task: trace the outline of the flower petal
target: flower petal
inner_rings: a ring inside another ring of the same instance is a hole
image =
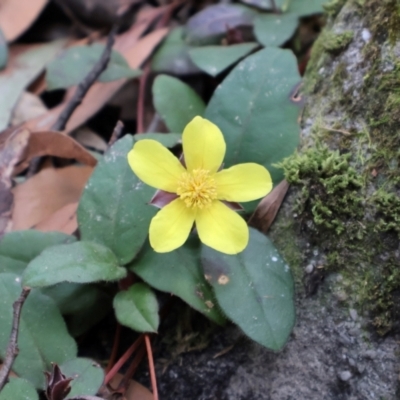
[[[179,160],[166,148],[157,141],[148,139],[144,139],[137,142],[128,154],[128,162],[134,173],[144,182],[150,186],[170,192],[176,192],[178,181],[185,170]]]
[[[243,218],[219,201],[215,201],[209,208],[199,210],[196,217],[196,225],[200,239],[202,242],[218,251],[228,254],[236,254],[242,251],[247,245],[249,238],[249,230],[247,225]]]
[[[204,118],[197,116],[185,127],[182,138],[183,149],[186,165],[189,171],[196,169],[203,169],[208,170],[211,172],[216,172],[222,164],[225,155],[226,145],[221,131],[216,125]]]
[[[251,163],[247,163],[243,164],[239,164],[225,170],[218,172],[214,177],[217,184],[217,199],[230,201],[241,202],[251,201],[263,197],[271,191],[272,187],[272,181],[271,176],[267,169],[259,164]]]
[[[195,212],[193,209],[186,207],[185,203],[180,199],[176,199],[159,211],[152,220],[150,224],[149,233],[150,244],[156,252],[162,253],[171,251],[181,246],[185,242],[189,235],[195,219]]]

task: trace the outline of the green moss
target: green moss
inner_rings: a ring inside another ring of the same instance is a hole
[[[389,39],[390,43],[394,44],[399,37],[400,31],[400,3],[396,0],[365,0],[361,1],[359,0],[354,2],[360,7],[360,12],[365,16],[367,25],[370,29],[373,35],[374,41],[379,38],[384,40]]]
[[[383,232],[394,231],[400,234],[400,197],[396,194],[392,193],[388,193],[382,190],[376,192],[372,198],[372,200],[376,206],[377,210],[377,223],[374,229],[378,232]]]
[[[301,154],[297,154],[284,160],[280,165],[284,170],[286,180],[290,183],[300,185],[302,189],[296,203],[295,212],[304,216],[306,214],[313,222],[315,230],[322,228],[332,230],[337,234],[341,234],[344,230],[348,229],[346,221],[350,218],[358,218],[362,216],[361,209],[361,198],[359,192],[363,184],[355,169],[349,165],[349,155],[342,155],[337,151],[331,151],[324,146],[306,150]]]
[[[352,40],[354,35],[352,31],[346,31],[340,34],[336,34],[330,33],[328,35],[326,31],[322,34],[323,40],[323,44],[324,50],[330,53],[337,53],[345,49],[349,45]]]

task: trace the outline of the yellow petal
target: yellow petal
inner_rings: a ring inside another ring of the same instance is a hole
[[[249,238],[249,231],[246,222],[236,213],[219,201],[215,201],[210,208],[203,209],[198,211],[196,218],[196,225],[200,239],[206,245],[226,254],[236,254],[242,251],[247,245]]]
[[[159,211],[150,223],[149,234],[150,243],[154,250],[160,253],[169,252],[183,245],[188,237],[194,222],[195,216],[195,211],[192,209],[187,207],[182,200],[176,199]]]
[[[157,141],[148,139],[144,139],[137,142],[128,154],[128,162],[134,173],[144,182],[150,186],[169,192],[175,193],[177,188],[177,184],[185,169],[177,158],[166,148]]]
[[[272,187],[272,181],[271,176],[267,169],[259,164],[251,163],[247,163],[243,164],[239,164],[225,170],[220,171],[214,176],[217,186],[217,199],[238,202],[242,202],[251,201],[263,197],[271,191]]]
[[[197,116],[185,127],[182,138],[183,150],[186,165],[189,171],[196,169],[204,169],[214,173],[219,169],[223,161],[225,155],[226,145],[222,134],[220,130],[216,125],[204,118]]]

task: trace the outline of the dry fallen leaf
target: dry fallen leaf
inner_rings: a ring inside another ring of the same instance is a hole
[[[121,399],[126,400],[153,400],[153,396],[151,392],[145,387],[139,383],[131,379],[129,386]],[[110,386],[113,388],[116,388],[122,379],[124,375],[117,373],[110,382]]]
[[[13,230],[17,230],[28,229],[51,217],[54,213],[70,203],[78,202],[85,185],[93,170],[93,167],[83,166],[71,166],[63,168],[47,168],[41,171],[25,182],[17,186],[13,189],[14,197],[14,206],[12,214]]]
[[[4,132],[8,134],[7,139],[3,142],[0,151],[0,238],[6,231],[10,230],[11,224],[11,211],[13,203],[12,184],[11,178],[14,171],[14,167],[19,160],[28,142],[30,134],[28,130],[15,130],[12,132]]]
[[[152,19],[148,18],[137,23],[128,31],[117,37],[114,48],[122,54],[126,59],[131,68],[139,68],[143,63],[151,54],[154,49],[166,35],[169,32],[167,28],[158,29],[141,38],[140,37],[152,21]],[[65,131],[70,132],[76,129],[103,107],[118,91],[129,80],[125,79],[105,83],[97,82],[91,87],[80,106],[74,112],[68,122]],[[24,126],[33,131],[47,130],[53,125],[73,93],[76,88],[72,88],[68,92],[66,99],[62,104],[54,108],[42,116],[27,122]],[[153,21],[156,17],[156,14],[152,15]],[[157,14],[161,15],[161,11]]]
[[[12,41],[24,32],[35,20],[44,7],[48,2],[48,0],[30,0],[21,2],[21,0],[0,0],[0,26],[7,40],[8,41]]]
[[[82,127],[73,133],[72,136],[75,140],[84,146],[99,151],[105,151],[107,148],[107,144],[105,140],[100,136],[96,133],[87,127]]]
[[[250,219],[249,224],[259,229],[265,233],[268,231],[274,220],[286,194],[290,185],[286,180],[284,180],[276,186],[259,204]]]
[[[26,91],[21,94],[21,95],[12,113],[11,120],[11,125],[16,126],[25,122],[29,120],[40,116],[49,111],[41,99],[36,95]]]
[[[79,203],[75,202],[66,205],[52,214],[49,218],[43,220],[32,228],[43,232],[56,231],[62,232],[66,234],[73,234],[77,230],[78,226],[77,218],[76,213]]]
[[[6,68],[0,71],[0,86],[1,90],[0,105],[0,131],[8,127],[11,118],[12,112],[25,88],[41,73],[47,63],[55,57],[58,53],[66,44],[66,40],[57,40],[55,41],[39,45],[33,44],[18,44],[10,46],[9,51],[9,59]]]
[[[31,160],[36,157],[47,156],[51,156],[63,158],[74,159],[83,164],[94,167],[97,163],[97,161],[95,157],[74,139],[58,132],[50,131],[45,132],[35,132],[31,134],[25,153],[17,169],[17,173],[22,171],[27,168]]]

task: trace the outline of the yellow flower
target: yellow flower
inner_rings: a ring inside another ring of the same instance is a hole
[[[222,134],[218,127],[209,121],[197,116],[184,129],[182,140],[185,167],[171,152],[157,141],[145,139],[138,141],[128,155],[128,162],[134,172],[142,181],[151,186],[173,195],[169,195],[169,203],[157,213],[151,222],[149,230],[150,244],[157,253],[169,252],[184,244],[195,222],[200,240],[207,245],[223,253],[234,254],[241,252],[247,246],[249,235],[248,227],[245,221],[226,204],[230,202],[245,202],[264,197],[272,188],[272,181],[268,170],[262,166],[254,163],[244,163],[219,171],[225,155],[226,145]]]

